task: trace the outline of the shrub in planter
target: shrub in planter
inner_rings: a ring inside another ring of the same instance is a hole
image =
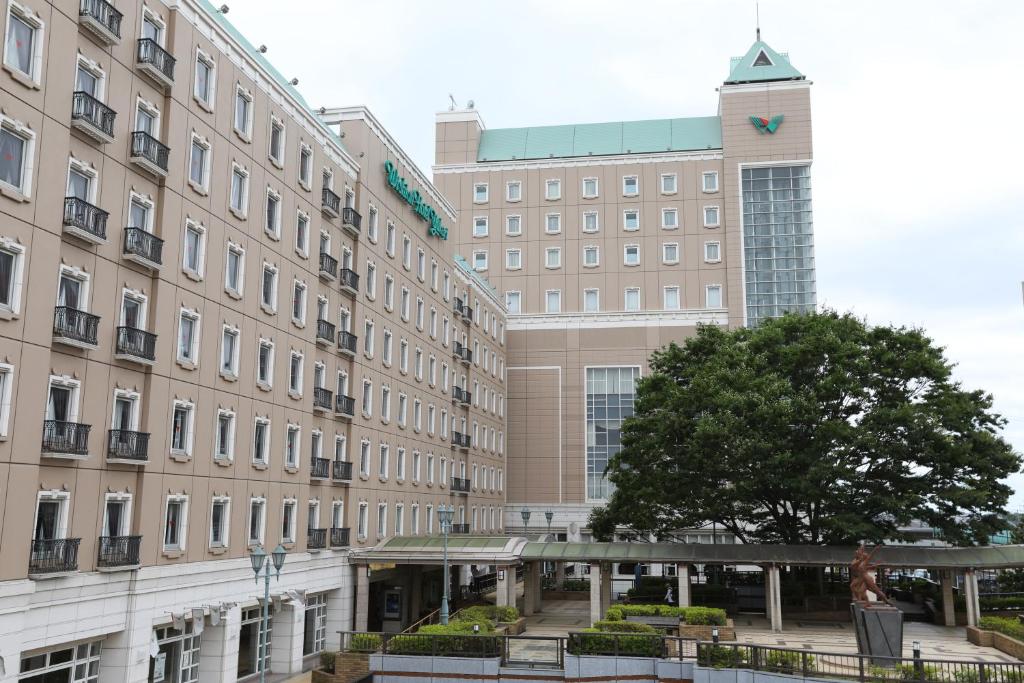
[[[657,629],[647,624],[637,622],[605,620],[599,620],[594,623],[594,628],[599,631],[605,632],[624,633],[633,633],[656,634],[658,633]]]
[[[737,668],[746,661],[746,652],[741,649],[736,649],[724,646],[715,646],[705,647],[701,646],[698,651],[698,664],[702,666],[709,666],[715,668]]]
[[[589,581],[577,579],[568,579],[563,582],[562,590],[569,592],[585,592],[590,590],[590,585]]]
[[[606,620],[613,621],[620,621],[628,617],[678,617],[682,623],[693,625],[712,625],[725,626],[727,622],[726,612],[719,608],[699,607],[677,607],[668,605],[650,604],[625,604],[609,607],[606,613]]]
[[[1018,640],[1024,640],[1024,624],[1021,624],[1017,619],[1009,617],[986,616],[981,618],[978,625],[981,629],[995,631]]]
[[[763,664],[763,668],[768,671],[787,674],[793,674],[802,671],[805,664],[804,656],[801,652],[771,650],[766,653]],[[814,671],[814,657],[811,655],[806,655],[806,666],[808,671]]]
[[[377,652],[381,647],[382,643],[382,639],[380,635],[371,633],[354,633],[350,635],[349,648],[350,651],[361,652]]]
[[[692,625],[712,625],[725,626],[727,622],[726,611],[719,608],[699,607],[692,607],[682,608],[681,622]]]
[[[468,657],[487,657],[496,656],[501,652],[500,638],[493,636],[493,626],[486,631],[481,625],[480,635],[474,634],[472,630],[473,622],[452,622],[446,626],[437,624],[421,627],[417,633],[398,635],[388,640],[388,654],[421,655],[435,654],[439,656]]]
[[[572,634],[570,638],[568,652],[575,655],[632,656],[643,657],[659,657],[663,655],[664,643],[660,635],[649,633],[621,633],[601,631],[595,628],[588,628],[581,632]]]
[[[333,674],[335,665],[335,657],[337,653],[330,651],[325,651],[320,653],[320,666],[323,671]]]
[[[433,624],[421,626],[417,631],[418,634],[430,635],[434,634],[439,635],[465,635],[474,633],[474,626],[479,626],[479,635],[494,634],[494,625],[489,619],[467,620],[459,619],[450,622],[446,625],[438,624]]]
[[[460,611],[457,616],[458,621],[482,621],[484,620],[499,623],[508,623],[515,622],[519,617],[519,612],[515,607],[507,606],[483,605],[479,605],[466,608]]]

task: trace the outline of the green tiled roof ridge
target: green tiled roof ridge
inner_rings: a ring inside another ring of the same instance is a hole
[[[773,49],[762,40],[757,40],[742,57],[735,57],[730,60],[730,72],[724,84],[730,84],[790,80],[802,80],[806,77],[792,66],[787,53],[778,52]],[[762,51],[772,63],[769,65],[753,66]]]

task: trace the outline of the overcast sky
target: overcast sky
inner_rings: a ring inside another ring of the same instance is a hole
[[[1024,217],[1024,180],[1020,165],[1024,159],[1024,2],[808,1],[760,0],[762,38],[811,79],[815,158],[812,172],[819,304],[865,316],[870,323],[921,326],[946,350],[965,386],[994,393],[996,409],[1010,421],[1004,435],[1024,452]],[[434,113],[447,108],[450,92],[462,106],[471,98],[490,128],[712,115],[732,56],[742,55],[754,40],[754,0],[687,2],[576,0],[507,1],[229,0],[229,17],[256,45],[267,44],[269,57],[286,77],[300,78],[299,88],[313,106],[367,105],[429,176],[433,155]],[[1016,476],[1011,509],[1024,509],[1024,477]]]

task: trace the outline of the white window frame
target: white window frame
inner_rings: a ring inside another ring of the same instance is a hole
[[[43,72],[42,67],[45,38],[45,23],[41,17],[30,8],[12,0],[9,4],[4,30],[4,47],[3,64],[16,79],[24,85],[30,85],[37,88],[41,86]],[[7,39],[9,35],[12,13],[34,30],[31,73],[24,72],[16,65],[8,62],[7,53]],[[25,79],[30,83],[24,83]]]
[[[267,466],[270,462],[272,427],[269,417],[257,415],[254,419],[254,425],[253,438],[251,442],[253,447],[252,456],[252,463]],[[263,452],[259,453],[256,450],[256,446],[255,437],[257,426],[264,426],[265,438],[263,444]]]
[[[506,181],[506,201],[512,203],[522,201],[522,182],[517,180],[515,181]],[[512,197],[512,187],[516,187],[518,190],[518,197]]]
[[[220,496],[214,495],[211,499],[209,526],[208,548],[228,548],[230,536],[231,498],[228,496]],[[213,519],[213,510],[216,504],[223,504],[224,510],[221,521],[222,525],[220,542],[215,543],[213,539],[214,534]]]
[[[473,223],[472,238],[487,238],[489,235],[489,224],[487,216],[474,216]]]
[[[284,167],[285,150],[287,149],[287,127],[284,121],[272,113],[270,117],[270,127],[267,140],[268,148],[268,160],[276,167],[280,169]],[[275,127],[279,127],[281,131],[280,138],[280,154],[276,157],[273,152],[273,131]]]
[[[544,228],[545,234],[550,235],[560,234],[562,230],[561,214],[558,212],[550,212],[545,215]],[[551,219],[555,219],[555,228],[551,229]]]
[[[165,502],[163,518],[161,525],[162,530],[161,539],[161,547],[164,552],[184,552],[186,549],[188,527],[187,523],[188,519],[188,504],[189,496],[185,494],[170,494],[165,497]],[[177,542],[178,543],[169,545],[166,543],[167,533],[167,520],[169,508],[172,502],[181,504],[181,511]]]
[[[676,230],[680,228],[679,211],[674,207],[663,207],[661,210],[661,228],[667,230]],[[674,217],[674,224],[669,224],[667,219],[670,215]]]
[[[639,216],[640,212],[638,209],[624,209],[622,213],[623,218],[622,227],[623,231],[628,232],[640,231],[640,220]],[[628,220],[627,218],[628,214],[635,214],[635,219],[636,223],[635,227],[628,227]]]
[[[474,270],[478,272],[483,272],[488,270],[488,252],[485,248],[481,250],[474,250],[472,256],[472,265]],[[483,256],[482,265],[478,265],[478,257]]]
[[[241,220],[247,220],[250,197],[250,173],[245,167],[233,161],[231,169],[231,173],[228,187],[229,211]],[[232,204],[234,195],[233,190],[234,180],[236,173],[240,178],[242,193],[241,201],[242,205],[238,208]]]
[[[680,263],[680,251],[678,242],[666,242],[662,244],[662,263],[666,265],[675,265]],[[675,258],[670,258],[668,252],[669,248],[675,248]]]
[[[187,217],[184,227],[182,249],[182,271],[202,280],[205,275],[205,263],[207,236],[207,228],[200,222]],[[198,245],[198,252],[196,260],[198,265],[197,269],[193,269],[188,265],[187,234],[190,229],[197,232],[199,236]]]
[[[233,462],[234,460],[236,433],[237,433],[237,413],[231,409],[219,408],[216,415],[214,427],[214,445],[212,450],[214,461],[219,461]],[[219,452],[221,421],[222,418],[229,418],[229,424],[227,438],[227,452],[222,457]]]
[[[719,175],[717,171],[705,171],[700,175],[702,176],[701,187],[702,192],[709,194],[719,192]],[[709,178],[712,181],[709,185]]]
[[[298,169],[297,170],[299,186],[308,191],[311,189],[312,169],[313,163],[313,151],[311,146],[304,142],[300,142],[299,147]],[[304,166],[302,161],[304,157],[308,159],[308,165]]]
[[[4,236],[0,236],[0,251],[7,252],[13,259],[10,287],[10,302],[6,304],[0,304],[0,318],[7,314],[13,317],[17,316],[21,313],[22,298],[24,283],[24,267],[27,250],[25,246],[14,239]]]
[[[505,269],[511,271],[517,271],[523,268],[522,250],[518,248],[513,249],[506,249],[505,254]],[[514,254],[517,257],[519,262],[518,265],[511,265],[511,258]]]
[[[680,310],[682,306],[681,297],[681,288],[677,285],[663,286],[663,310]],[[670,308],[668,299],[670,292],[674,292],[676,300],[676,305]]]
[[[252,135],[254,98],[252,91],[246,88],[240,83],[236,81],[235,98],[232,103],[232,126],[235,133],[246,142],[251,142]],[[247,102],[246,113],[246,119],[244,122],[244,128],[238,128],[237,111],[237,101],[239,98],[243,99]]]
[[[622,195],[626,197],[636,197],[640,195],[639,182],[639,176],[635,174],[631,174],[622,176]],[[632,180],[635,186],[635,190],[631,192],[627,190],[627,181]]]
[[[289,395],[293,397],[301,397],[303,392],[304,368],[304,355],[301,351],[295,350],[291,350],[289,357],[288,373],[289,371],[288,390]],[[297,374],[293,372],[293,362],[297,358],[299,362]]]
[[[213,112],[216,99],[216,84],[217,74],[216,61],[212,54],[206,52],[201,48],[197,46],[193,74],[193,97],[200,105],[204,109],[209,112]],[[208,92],[202,95],[198,90],[199,82],[198,75],[199,63],[201,63],[208,67],[209,71],[207,86]]]
[[[627,267],[636,267],[641,264],[640,249],[640,245],[636,243],[632,243],[623,245],[623,265]],[[629,262],[629,253],[631,249],[636,249],[636,260],[633,264]]]
[[[634,287],[628,287],[624,288],[623,306],[623,310],[629,312],[636,312],[642,310],[642,292],[640,287]],[[630,297],[635,292],[636,302],[636,306],[632,308],[628,304]]]
[[[245,277],[245,249],[240,245],[228,239],[225,255],[224,287],[226,292],[238,298],[243,297]],[[237,282],[237,286],[233,286],[228,280],[229,269],[228,265],[231,254],[238,256]]]
[[[717,290],[717,295],[719,299],[719,306],[714,308],[722,308],[724,303],[723,299],[722,286],[719,284],[714,283],[705,285],[705,308],[712,308],[709,304],[710,295],[713,290]]]
[[[276,314],[278,303],[279,269],[273,264],[264,261],[261,273],[260,290],[260,303],[262,308],[269,313]],[[272,274],[272,301],[268,304],[265,299],[265,278],[268,271]]]
[[[293,282],[291,308],[291,319],[293,324],[300,328],[305,327],[307,314],[308,302],[308,285],[304,282],[298,279],[294,279]],[[295,317],[296,295],[297,289],[299,291],[300,315]]]
[[[240,355],[240,349],[242,342],[241,330],[237,326],[226,323],[222,326],[222,337],[220,346],[219,371],[220,376],[227,379],[235,380],[239,377]],[[234,336],[235,340],[232,351],[229,368],[224,366],[224,346],[226,338],[230,335]]]
[[[709,228],[720,227],[721,223],[721,208],[717,205],[707,205],[702,208],[703,227]],[[714,222],[709,222],[708,217],[708,211],[714,211],[715,217]]]
[[[549,289],[545,291],[545,313],[556,314],[561,312],[561,290],[555,289]],[[558,310],[550,310],[549,299],[549,295],[557,295]]]
[[[0,439],[5,439],[9,436],[10,416],[12,404],[13,386],[15,379],[15,369],[13,365],[8,363],[0,363]]]
[[[264,208],[265,212],[264,229],[265,233],[274,240],[280,240],[281,236],[282,215],[284,206],[282,195],[273,188],[268,185],[266,191]],[[276,202],[277,209],[272,224],[269,218],[269,209],[271,199]]]
[[[678,193],[678,173],[661,173],[659,181],[659,190],[661,195],[674,195]],[[671,189],[666,189],[665,185],[667,180],[671,179]]]
[[[595,268],[600,266],[600,246],[595,244],[587,244],[582,247],[581,267],[586,268]],[[594,263],[587,263],[587,253],[592,251],[595,257]]]
[[[704,244],[704,259],[705,263],[719,263],[722,261],[721,254],[721,241],[706,241]],[[713,246],[717,252],[717,257],[709,257],[709,248]]]
[[[275,345],[273,340],[260,337],[258,344],[256,361],[257,385],[269,389],[273,387],[273,382],[275,359]],[[267,374],[267,378],[263,379],[259,377],[260,369],[260,361],[259,363],[260,350],[264,347],[268,348],[269,352]]]
[[[476,182],[473,187],[473,204],[481,204],[489,202],[489,187],[487,182]],[[482,197],[481,199],[480,192],[482,188]]]
[[[591,234],[599,232],[600,228],[600,213],[597,211],[585,211],[583,214],[583,220],[581,228],[581,233]],[[594,220],[594,228],[590,229],[587,228],[587,220],[589,216],[593,216]]]
[[[170,452],[191,457],[194,450],[195,429],[196,415],[196,404],[192,401],[179,399],[175,399],[172,403],[171,420],[171,427],[168,432],[168,442]],[[184,449],[177,449],[173,447],[173,432],[174,414],[180,408],[187,410],[187,416],[186,433]]]
[[[600,311],[600,290],[597,288],[585,288],[583,292],[582,309],[584,313],[595,313]],[[587,309],[587,295],[592,292],[595,296],[596,306],[593,310]]]
[[[545,250],[545,269],[559,269],[562,267],[561,248],[559,247],[547,247]],[[551,258],[553,254],[555,257],[555,262],[552,264]]]
[[[251,496],[249,500],[249,505],[247,509],[246,526],[246,543],[247,547],[265,544],[265,534],[267,518],[267,502],[265,497],[259,496]],[[252,527],[252,511],[254,504],[259,504],[259,515],[258,528],[254,530]]]
[[[179,364],[183,364],[189,367],[198,367],[199,363],[199,351],[201,328],[201,316],[199,312],[193,309],[182,307],[179,310],[178,323],[176,327],[176,358]],[[188,357],[182,355],[181,342],[181,320],[186,317],[193,321],[193,333]]]
[[[592,176],[582,178],[581,183],[581,196],[585,199],[591,199],[599,197],[599,178]],[[591,194],[586,191],[588,182],[593,182],[594,186],[594,190]]]
[[[522,226],[522,216],[519,214],[511,214],[506,216],[505,223],[505,232],[506,236],[521,236],[523,231]],[[518,227],[514,231],[512,228],[513,218]]]
[[[553,178],[545,180],[545,201],[557,201],[561,199],[561,179]],[[555,194],[551,192],[552,188],[555,188]]]

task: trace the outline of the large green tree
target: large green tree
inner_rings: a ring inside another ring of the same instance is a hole
[[[919,329],[871,327],[853,316],[827,312],[769,320],[752,330],[704,326],[681,347],[674,344],[652,355],[650,373],[638,382],[634,416],[623,422],[621,452],[612,458],[606,471],[615,489],[606,506],[594,510],[589,522],[598,537],[608,538],[617,527],[668,537],[675,531],[715,522],[746,542],[806,544],[842,544],[900,538],[899,526],[918,519],[940,530],[948,541],[958,544],[984,542],[990,534],[1005,528],[1004,507],[1012,490],[1002,480],[1020,469],[1021,459],[999,434],[1006,421],[993,412],[990,394],[966,390],[952,376],[952,366],[941,349]]]

